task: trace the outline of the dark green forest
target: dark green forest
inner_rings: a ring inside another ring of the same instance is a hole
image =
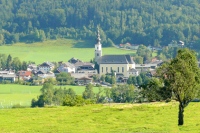
[[[12,44],[18,42],[25,42],[29,43],[37,41],[43,41],[47,39],[65,38],[80,39],[82,40],[95,39],[95,35],[96,27],[99,25],[102,39],[102,44],[105,46],[112,46],[113,44],[117,44],[129,42],[133,44],[139,44],[159,46],[167,46],[172,40],[179,41],[179,40],[184,41],[187,45],[194,44],[196,48],[200,37],[200,29],[199,25],[200,19],[200,0],[0,0],[0,44]]]

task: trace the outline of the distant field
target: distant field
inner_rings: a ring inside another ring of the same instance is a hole
[[[20,104],[23,106],[29,106],[31,105],[31,101],[33,98],[37,98],[41,93],[40,92],[40,88],[41,90],[42,86],[27,86],[23,85],[7,84],[6,85],[0,84],[0,108],[9,108],[13,106],[13,105]],[[84,90],[85,90],[85,86],[64,86],[66,89],[71,88],[77,93],[75,94],[81,95]],[[98,87],[94,87],[93,89],[96,94],[98,91]],[[55,88],[59,88],[61,86],[55,86]]]
[[[74,57],[80,59],[84,61],[89,61],[94,58],[94,48],[95,42],[93,41],[78,41],[70,39],[59,39],[57,40],[50,40],[43,42],[28,44],[23,43],[19,43],[9,46],[0,46],[0,54],[11,54],[13,58],[14,57],[18,57],[22,60],[29,61],[34,61],[38,64],[39,64],[45,61],[67,61],[71,58]],[[108,47],[110,48],[103,48],[103,54],[129,54],[133,55],[136,51],[128,50],[123,50],[112,47]]]
[[[0,110],[0,132],[13,133],[47,133],[45,132],[52,133],[131,133],[135,132],[146,133],[186,133],[196,133],[200,131],[200,113],[199,109],[200,107],[200,103],[190,103],[185,112],[185,124],[181,127],[177,126],[178,107],[178,103],[151,103],[149,104],[122,104],[100,105],[90,105],[79,107],[68,107],[46,108],[5,109]]]

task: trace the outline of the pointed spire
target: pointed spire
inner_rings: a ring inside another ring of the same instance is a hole
[[[96,41],[97,39],[97,43],[100,43],[101,40],[99,31],[99,27],[97,27],[97,37]]]

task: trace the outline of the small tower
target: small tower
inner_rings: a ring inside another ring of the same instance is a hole
[[[101,41],[100,34],[99,33],[99,29],[97,26],[98,31],[97,29],[97,40],[96,38],[97,44],[95,44],[95,62],[99,63],[98,62],[98,60],[102,55],[102,45],[100,41]]]

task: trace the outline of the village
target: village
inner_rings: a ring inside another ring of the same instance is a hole
[[[133,57],[129,55],[102,55],[103,50],[101,42],[100,34],[98,29],[97,34],[94,55],[94,61],[89,62],[85,62],[73,57],[66,62],[61,61],[57,63],[46,61],[39,65],[33,64],[28,64],[26,71],[21,71],[16,72],[12,70],[0,70],[0,83],[13,83],[22,81],[24,85],[25,84],[36,85],[42,85],[46,79],[52,78],[55,79],[58,74],[62,73],[66,73],[70,74],[70,76],[74,78],[74,83],[77,85],[85,85],[90,83],[95,84],[110,85],[109,83],[97,81],[93,78],[97,76],[100,77],[103,75],[110,75],[113,73],[115,77],[116,83],[122,84],[127,83],[128,78],[131,76],[137,76],[141,73],[146,73],[150,77],[155,74],[155,69],[163,63],[163,61],[156,58],[154,58],[149,62],[145,64],[137,64],[133,61]]]

